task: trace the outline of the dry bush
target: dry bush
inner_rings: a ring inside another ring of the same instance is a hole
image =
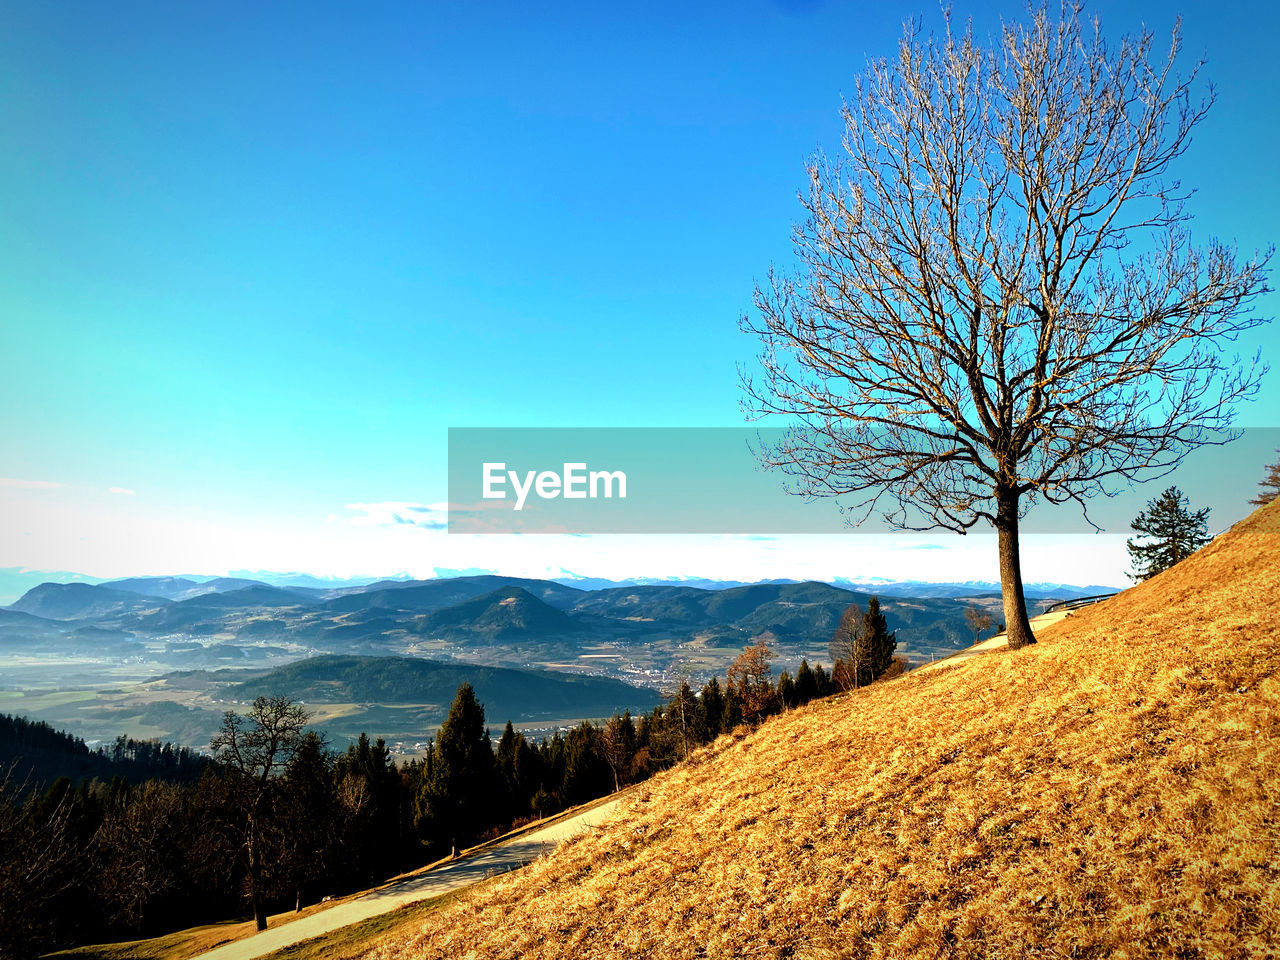
[[[1263,957],[1276,955],[1280,919],[1280,503],[1271,504],[1176,568],[1047,629],[1036,647],[979,657],[953,669],[913,675],[789,711],[748,734],[725,736],[649,783],[611,824],[426,919],[416,934],[387,941],[372,954],[381,960],[429,958],[762,957]]]

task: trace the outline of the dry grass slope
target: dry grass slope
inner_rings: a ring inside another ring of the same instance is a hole
[[[960,668],[895,681],[778,717],[751,735],[722,738],[690,763],[654,780],[612,825],[428,918],[414,934],[388,940],[372,954],[378,958],[797,957],[1262,957],[1276,955],[1280,936],[1280,508],[1279,501],[1260,511],[1174,570],[1049,629],[1033,649],[991,654]]]

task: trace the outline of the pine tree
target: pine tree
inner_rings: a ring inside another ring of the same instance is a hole
[[[489,820],[496,779],[495,760],[488,731],[485,726],[485,713],[470,684],[464,683],[459,686],[450,710],[435,739],[435,754],[430,778],[424,783],[418,802],[418,828],[428,842],[437,841],[447,844],[455,856],[460,845],[474,839]]]
[[[779,700],[787,707],[795,707],[798,702],[795,693],[795,684],[789,672],[784,670],[780,676],[777,686],[777,692]]]
[[[281,868],[294,885],[296,912],[302,909],[305,889],[319,881],[328,873],[335,817],[334,784],[330,759],[321,735],[309,730],[304,736],[286,771],[283,795],[283,830],[284,847]]]
[[[700,710],[709,738],[713,739],[721,733],[726,731],[723,727],[725,701],[722,689],[717,678],[713,676],[702,690],[699,701]]]
[[[863,620],[862,641],[865,645],[866,651],[864,658],[869,681],[873,681],[878,678],[891,666],[896,645],[896,633],[889,631],[877,596],[871,596]]]
[[[1251,505],[1264,506],[1280,497],[1280,459],[1266,467],[1267,472],[1263,480],[1259,481],[1260,491],[1256,497],[1250,500]],[[1277,449],[1276,453],[1280,454],[1280,449]]]
[[[808,664],[807,659],[803,659],[795,677],[795,697],[798,704],[804,704],[814,699],[817,695],[817,683],[815,674]]]
[[[724,704],[721,729],[726,732],[731,732],[743,722],[742,700],[737,690],[733,685],[727,684],[724,697]]]
[[[496,761],[503,788],[503,819],[514,817],[522,805],[517,785],[516,774],[516,760],[520,738],[515,731],[512,723],[508,719],[496,750]]]
[[[1191,512],[1187,499],[1179,489],[1171,486],[1157,497],[1148,502],[1147,508],[1132,521],[1131,526],[1141,537],[1129,539],[1127,545],[1134,569],[1131,578],[1138,582],[1160,573],[1185,559],[1211,540],[1207,535],[1207,520],[1209,508]]]

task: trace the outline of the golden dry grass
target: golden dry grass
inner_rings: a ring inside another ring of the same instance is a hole
[[[954,669],[904,678],[777,717],[750,735],[723,737],[688,763],[649,782],[613,824],[428,916],[413,934],[390,937],[371,954],[380,960],[429,958],[762,957],[1260,957],[1276,955],[1280,911],[1280,502],[1254,515],[1174,570],[1050,628],[1034,648],[988,655]]]
[[[255,922],[251,920],[229,921],[188,928],[151,938],[141,940],[81,946],[44,955],[63,960],[187,960],[224,943],[242,940],[257,933]],[[308,916],[352,899],[360,894],[351,895],[308,906],[298,913],[292,910],[268,916],[269,927],[274,928]]]

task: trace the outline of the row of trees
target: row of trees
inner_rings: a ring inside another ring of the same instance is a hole
[[[588,722],[536,742],[507,723],[496,745],[491,739],[483,706],[468,683],[459,688],[446,719],[423,757],[397,765],[385,743],[363,735],[343,752],[331,752],[300,704],[283,697],[259,697],[244,714],[229,712],[211,744],[214,760],[196,782],[60,780],[47,790],[23,796],[15,784],[5,784],[0,808],[0,956],[25,956],[54,946],[132,937],[238,915],[247,904],[261,929],[271,912],[376,883],[387,876],[650,777],[722,734],[843,689],[857,688],[901,669],[893,657],[894,640],[874,599],[866,611],[850,606],[832,640],[833,669],[802,661],[797,671],[771,676],[771,650],[763,643],[750,647],[731,665],[724,682],[714,677],[698,690],[683,681],[663,704],[636,718],[625,712],[599,724]]]

